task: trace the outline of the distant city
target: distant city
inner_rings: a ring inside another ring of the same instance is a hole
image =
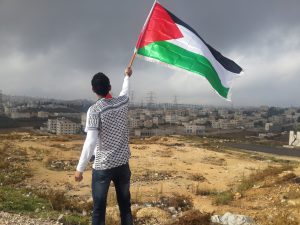
[[[280,134],[286,134],[290,131],[290,144],[297,145],[300,139],[294,131],[300,131],[300,108],[295,107],[285,108],[263,106],[259,107],[243,107],[239,108],[178,104],[175,95],[173,103],[155,103],[153,93],[148,93],[148,97],[145,103],[130,103],[128,124],[131,136],[144,137],[166,135],[193,135],[197,136],[214,135],[246,131],[256,132],[259,138],[270,137]],[[86,121],[86,112],[93,102],[88,100],[78,100],[70,101],[50,99],[12,96],[4,95],[0,92],[0,128],[30,128],[42,132],[52,133],[58,135],[83,133]]]

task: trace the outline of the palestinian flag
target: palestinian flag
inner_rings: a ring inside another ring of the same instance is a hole
[[[162,62],[168,65],[183,69],[192,73],[205,77],[220,96],[229,99],[229,92],[233,79],[240,76],[242,68],[233,61],[227,58],[204,41],[196,31],[162,6],[161,4],[155,1],[155,2],[143,28],[136,45],[136,53],[141,56],[144,56],[146,60]]]

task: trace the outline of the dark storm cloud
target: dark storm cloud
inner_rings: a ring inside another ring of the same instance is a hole
[[[0,0],[0,89],[7,93],[62,98],[82,98],[91,97],[89,82],[92,75],[100,70],[105,72],[111,76],[115,94],[120,90],[123,70],[129,61],[139,32],[152,5],[153,1],[129,0],[124,1],[110,0],[103,1],[89,0]],[[162,0],[161,3],[180,18],[197,30],[204,39],[219,50],[225,55],[234,58],[245,70],[245,74],[235,83],[233,91],[233,101],[237,104],[244,104],[258,105],[262,104],[289,105],[296,101],[295,96],[300,94],[295,82],[299,83],[300,65],[299,49],[300,21],[299,14],[300,2],[296,0],[281,1],[277,0],[251,1],[228,0],[224,1],[174,0],[170,1]],[[222,104],[222,102],[205,80],[136,59],[134,67],[134,77],[132,83],[132,87],[138,100],[148,91],[155,91],[160,101],[171,101],[174,94],[184,102],[193,103]],[[274,93],[273,97],[268,96],[270,91]],[[190,87],[186,91],[181,87]]]

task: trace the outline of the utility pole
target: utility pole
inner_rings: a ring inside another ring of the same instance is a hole
[[[0,89],[0,115],[4,114],[3,101],[2,89],[1,91]]]
[[[175,94],[173,101],[173,106],[176,110],[178,107],[178,100],[176,95]]]
[[[155,104],[155,96],[154,92],[151,91],[147,93],[147,98],[146,96],[147,103],[147,107],[152,108],[154,108]]]
[[[133,107],[134,105],[134,92],[132,89],[130,92],[130,103]]]

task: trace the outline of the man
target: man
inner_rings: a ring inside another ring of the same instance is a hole
[[[105,219],[107,195],[111,180],[115,186],[118,204],[119,206],[122,225],[133,225],[130,197],[130,179],[131,173],[128,162],[130,157],[128,126],[128,120],[127,116],[128,112],[129,92],[129,78],[132,74],[132,70],[129,66],[125,71],[125,76],[121,93],[117,98],[108,97],[111,89],[109,78],[102,73],[97,73],[91,81],[93,90],[98,98],[97,102],[90,107],[87,113],[86,131],[87,135],[75,174],[75,180],[79,182],[83,179],[83,173],[96,147],[95,156],[95,160],[93,164],[92,179],[93,213],[92,220],[92,225],[105,225]]]

